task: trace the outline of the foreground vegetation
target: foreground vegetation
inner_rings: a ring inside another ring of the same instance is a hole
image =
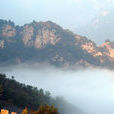
[[[28,110],[26,107],[20,114],[58,114],[58,112],[56,108],[52,106],[44,105],[46,106],[40,106],[40,108],[36,111],[32,110]],[[9,110],[3,109],[2,108],[0,114],[9,114]],[[17,114],[17,112],[11,112],[11,114]]]
[[[37,111],[31,110],[30,111],[26,108],[20,113],[23,114],[58,114],[58,112],[56,108],[52,106],[44,105],[46,106],[40,106],[40,107]]]
[[[43,89],[39,89],[35,87],[29,86],[31,85],[27,85],[17,82],[14,77],[13,75],[12,78],[12,79],[7,78],[5,74],[0,74],[0,108],[4,108],[9,110],[10,112],[14,111],[18,113],[21,113],[23,108],[27,107],[28,111],[34,110],[33,111],[34,113],[32,114],[36,114],[40,109],[40,112],[45,111],[51,111],[51,112],[55,111],[55,113],[48,113],[51,114],[58,114],[58,112],[61,114],[69,114],[69,110],[77,111],[77,108],[76,108],[67,102],[61,97],[59,97],[53,98],[50,93],[49,91],[44,91]],[[41,114],[43,114],[42,112]],[[58,111],[57,110],[58,108]]]
[[[49,92],[47,91],[43,92],[45,91],[42,89],[38,89],[35,87],[30,86],[28,85],[22,84],[18,82],[14,79],[14,77],[11,78],[13,79],[9,79],[5,76],[7,75],[1,74],[0,75],[0,92],[2,95],[0,97],[1,100],[4,100],[13,104],[16,106],[24,108],[24,107],[28,107],[30,109],[34,109],[34,110],[38,108],[40,105],[44,105],[46,104],[51,105],[53,101],[53,99],[51,97]]]

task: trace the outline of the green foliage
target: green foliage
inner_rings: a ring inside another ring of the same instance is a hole
[[[2,85],[0,85],[0,98],[2,96],[3,90]]]
[[[2,96],[0,97],[4,100],[14,104],[16,106],[24,108],[24,107],[28,107],[30,109],[36,109],[41,105],[50,104],[51,100],[51,98],[50,93],[46,91],[46,92],[42,89],[38,89],[35,87],[30,86],[28,85],[22,84],[18,82],[13,78],[14,79],[10,79],[6,78],[6,76],[2,74],[0,74],[0,86],[1,84],[4,91],[3,90],[3,93],[1,88],[0,91],[1,93],[2,91]]]

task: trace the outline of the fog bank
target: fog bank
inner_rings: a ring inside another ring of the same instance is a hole
[[[3,73],[5,73],[10,76],[9,77],[13,75],[17,81],[34,86],[38,87],[39,88],[43,88],[44,90],[48,90],[51,92],[52,96],[62,96],[71,103],[75,105],[75,106],[79,108],[87,114],[114,114],[114,72],[112,71],[97,69],[93,69],[83,70],[73,71],[63,70],[52,68],[37,69],[27,68],[27,67],[23,69],[23,67],[16,67],[9,70],[8,69],[3,71],[3,69],[2,68]]]

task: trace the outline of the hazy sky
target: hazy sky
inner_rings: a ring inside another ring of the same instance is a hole
[[[90,22],[93,18],[100,13],[103,13],[100,15],[104,15],[108,13],[109,11],[109,10],[113,9],[114,1],[114,0],[0,0],[0,18],[6,19],[10,19],[14,21],[18,24],[23,24],[27,22],[29,22],[33,20],[39,21],[46,20],[51,20],[63,25],[68,26],[74,26],[75,23],[75,26],[85,24]]]
[[[109,14],[112,9],[114,9],[114,0],[0,0],[0,18],[3,19],[9,19],[13,20],[16,24],[22,24],[20,25],[33,21],[31,20],[42,21],[50,20],[55,22],[66,28],[72,29],[71,30],[81,26],[85,26],[92,22],[97,16],[101,16],[103,17]]]

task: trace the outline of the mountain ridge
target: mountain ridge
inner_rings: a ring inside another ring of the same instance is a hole
[[[97,44],[91,40],[83,36],[74,33],[69,30],[64,29],[60,26],[50,21],[44,22],[38,22],[34,21],[28,24],[26,24],[22,26],[15,25],[15,23],[9,20],[10,21],[2,20],[1,18],[0,23],[0,63],[1,65],[18,64],[29,61],[31,61],[34,63],[49,63],[49,64],[61,67],[72,67],[76,68],[80,66],[83,67],[97,67],[114,69],[114,42],[112,42],[108,40],[104,42],[105,43],[97,47]]]

